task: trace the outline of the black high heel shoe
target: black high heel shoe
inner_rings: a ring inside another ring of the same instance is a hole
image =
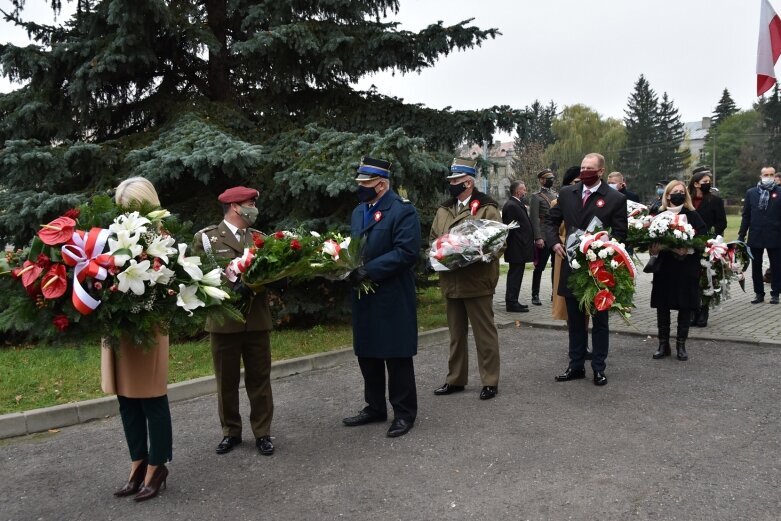
[[[119,497],[125,497],[137,493],[143,483],[147,468],[147,462],[145,459],[136,469],[132,474],[128,482],[120,489],[114,492],[114,496]]]
[[[136,501],[144,501],[153,498],[158,495],[160,488],[165,488],[168,474],[168,471],[164,464],[156,468],[148,485],[143,485],[134,499]]]

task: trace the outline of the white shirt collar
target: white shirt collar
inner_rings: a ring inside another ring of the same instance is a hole
[[[457,206],[459,209],[463,207],[464,206],[468,206],[469,203],[471,199],[471,195],[468,197],[463,201],[457,200]]]
[[[586,187],[584,184],[583,187],[582,194],[586,189],[590,190],[590,194],[591,192],[592,194],[597,191],[597,190],[601,185],[602,184],[599,180],[596,184],[590,187]]]
[[[233,233],[234,237],[237,235],[239,228],[234,225],[230,223],[226,220],[223,220],[224,224],[228,227],[231,232]]]

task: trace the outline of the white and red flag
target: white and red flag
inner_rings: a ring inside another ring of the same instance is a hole
[[[772,87],[776,82],[776,78],[774,66],[781,54],[781,19],[776,13],[768,0],[761,0],[762,4],[761,8],[757,60],[757,95],[760,96]]]

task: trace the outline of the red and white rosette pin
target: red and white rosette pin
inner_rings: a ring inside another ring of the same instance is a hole
[[[599,208],[601,208],[605,206],[605,200],[600,198],[596,202],[596,206]]]
[[[480,201],[478,200],[473,200],[470,204],[470,212],[472,216],[476,215],[480,206]]]
[[[88,277],[98,280],[105,280],[108,273],[107,269],[114,266],[113,256],[102,253],[110,234],[110,230],[94,227],[88,233],[78,230],[73,233],[70,243],[62,246],[61,251],[64,263],[74,268],[74,276],[72,302],[75,308],[83,315],[88,315],[100,305],[101,301],[94,298],[83,288],[82,283]]]
[[[375,222],[379,222],[380,221],[382,217],[382,213],[380,211],[376,211],[373,215],[373,218]]]

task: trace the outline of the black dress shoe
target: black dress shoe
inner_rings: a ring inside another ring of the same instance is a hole
[[[755,298],[751,301],[751,304],[756,304],[764,302],[764,295],[756,294]]]
[[[353,426],[359,426],[371,423],[378,422],[382,422],[386,421],[387,417],[383,416],[379,416],[373,415],[367,412],[362,410],[357,415],[350,417],[344,418],[342,421],[344,425],[352,427]]]
[[[563,382],[585,378],[585,369],[583,368],[578,369],[568,368],[565,372],[555,377],[555,381],[559,382]]]
[[[498,386],[484,386],[481,391],[479,397],[482,400],[486,400],[494,398],[498,393]]]
[[[461,392],[465,390],[465,386],[459,385],[454,385],[446,383],[440,387],[434,390],[434,394],[439,396],[440,395],[448,395],[457,392]]]
[[[540,296],[532,296],[531,303],[534,305],[540,306],[542,305],[540,300],[539,297]]]
[[[225,454],[229,452],[236,446],[242,443],[241,437],[229,436],[225,436],[222,440],[218,445],[215,451],[218,454]]]
[[[273,454],[274,450],[274,446],[269,436],[263,436],[256,439],[256,446],[260,454],[265,456],[269,456]]]
[[[770,304],[779,304],[779,297],[778,295],[772,296],[771,294],[771,297],[769,301]]]
[[[406,420],[402,418],[394,419],[387,433],[387,437],[398,437],[404,435],[410,431],[414,425],[414,421]]]
[[[509,312],[527,312],[529,311],[528,306],[524,306],[519,304],[509,304],[507,305],[506,306],[506,311]]]
[[[593,377],[593,379],[594,385],[601,386],[606,385],[607,383],[607,379],[603,371],[595,371]]]

